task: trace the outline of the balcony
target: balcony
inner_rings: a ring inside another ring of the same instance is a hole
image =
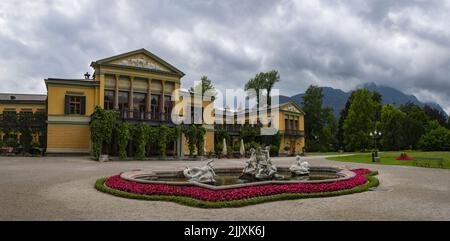
[[[154,112],[148,112],[137,110],[132,110],[124,109],[126,110],[121,110],[119,111],[120,117],[123,121],[127,121],[134,122],[143,121],[148,122],[151,124],[160,125],[158,124],[165,123],[171,125],[173,125],[170,115],[170,113]]]
[[[297,130],[287,129],[288,130],[284,130],[283,133],[285,136],[289,136],[304,137],[304,131]]]
[[[244,124],[246,125],[234,124],[215,124],[214,128],[217,130],[218,129],[224,129],[228,134],[233,136],[236,135],[240,135],[240,134],[245,127],[252,128],[259,128],[262,126],[255,124],[257,125]]]

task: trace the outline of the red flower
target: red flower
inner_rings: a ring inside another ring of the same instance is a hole
[[[333,182],[315,184],[311,183],[283,184],[273,184],[222,190],[212,190],[199,187],[187,186],[179,186],[163,184],[149,184],[139,183],[122,179],[121,180],[120,175],[113,176],[107,179],[105,185],[110,188],[137,194],[154,195],[183,196],[208,201],[226,201],[240,199],[244,199],[262,196],[266,196],[284,193],[308,193],[327,192],[348,189],[365,184],[368,179],[363,175],[371,172],[367,169],[357,169],[352,171],[356,173],[356,176],[347,180],[340,180]]]

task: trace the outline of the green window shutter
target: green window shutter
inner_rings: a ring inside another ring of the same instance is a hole
[[[67,115],[70,114],[70,97],[69,95],[65,95],[65,112],[63,112]]]
[[[86,114],[86,96],[81,96],[81,113],[79,114],[84,115]]]

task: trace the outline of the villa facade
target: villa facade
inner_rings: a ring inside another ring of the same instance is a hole
[[[176,125],[171,114],[174,107],[181,101],[180,92],[181,79],[185,74],[175,67],[145,49],[138,50],[95,61],[90,64],[94,71],[92,78],[88,73],[82,78],[67,79],[55,78],[44,79],[48,95],[0,94],[0,108],[1,118],[13,112],[17,113],[45,111],[47,116],[47,122],[45,144],[46,152],[50,154],[87,154],[91,152],[90,129],[90,117],[96,106],[118,111],[121,120],[134,123],[143,122],[153,126],[164,124],[171,126]],[[292,101],[278,106],[272,111],[278,113],[277,117],[271,121],[276,125],[282,136],[280,147],[280,153],[288,147],[290,155],[302,152],[304,147],[304,112]],[[188,109],[198,108],[212,110],[213,119],[217,124],[209,122],[203,124],[207,131],[205,135],[205,146],[206,152],[214,152],[214,133],[216,128],[235,128],[236,124],[230,124],[222,119],[227,117],[221,115],[217,116],[214,112],[213,101],[209,100],[201,100],[201,106],[193,106]],[[171,147],[171,155],[183,155],[189,153],[185,137],[181,136]],[[250,111],[240,113],[236,112],[233,116],[242,116],[247,124],[253,124],[254,114]],[[177,114],[177,118],[187,118],[186,107]],[[2,139],[6,133],[1,134]]]

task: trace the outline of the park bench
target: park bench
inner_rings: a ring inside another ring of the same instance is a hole
[[[442,158],[423,157],[422,157],[417,157],[413,159],[413,164],[414,166],[423,167],[428,167],[426,168],[435,167],[444,168],[444,159]],[[436,165],[433,165],[434,164]]]

